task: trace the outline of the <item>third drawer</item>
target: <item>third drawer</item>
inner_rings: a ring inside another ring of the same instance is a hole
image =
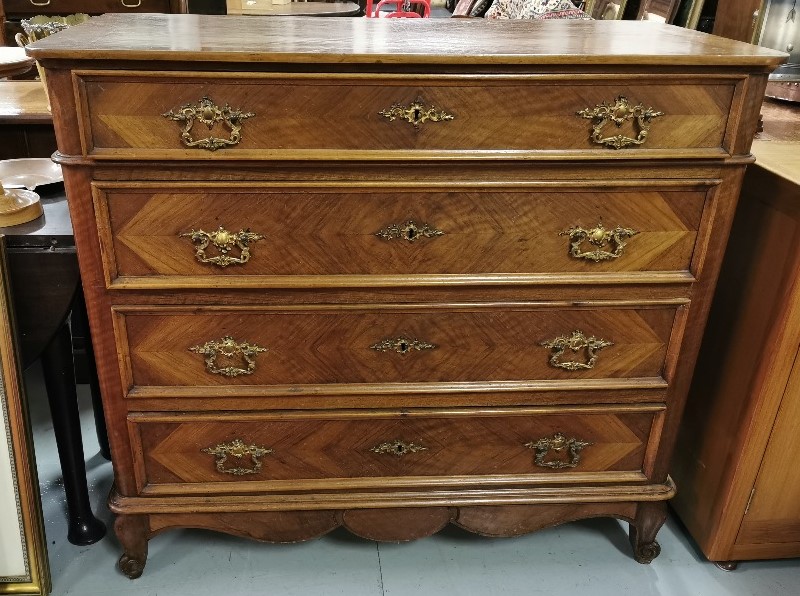
[[[570,383],[616,379],[617,384],[625,379],[665,383],[665,363],[676,324],[679,305],[576,308],[519,303],[512,304],[328,305],[285,307],[167,307],[115,306],[115,324],[124,384],[135,396],[150,397],[177,395],[230,395],[238,390],[247,396],[261,387],[307,389],[324,385],[363,391],[364,385],[401,392],[407,383],[435,383],[516,382],[541,379],[569,389]]]

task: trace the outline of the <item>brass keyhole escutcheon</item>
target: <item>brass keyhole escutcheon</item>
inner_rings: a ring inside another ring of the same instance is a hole
[[[453,120],[455,116],[432,106],[426,106],[425,102],[419,98],[407,106],[399,104],[395,104],[390,107],[379,112],[380,115],[386,118],[390,121],[394,121],[398,119],[405,121],[413,125],[416,130],[419,130],[421,125],[426,122],[444,122]]]
[[[431,225],[426,223],[418,224],[412,219],[400,224],[392,224],[381,230],[375,233],[376,236],[385,240],[400,239],[405,240],[410,243],[414,243],[421,238],[433,238],[443,236],[444,232]]]
[[[433,344],[416,339],[411,339],[402,335],[401,337],[385,339],[369,347],[377,352],[384,352],[393,351],[402,355],[406,355],[412,351],[434,350],[437,346]]]
[[[388,454],[400,457],[408,454],[428,450],[425,446],[416,444],[412,442],[407,443],[401,440],[393,440],[378,445],[371,448],[370,451],[381,454]]]

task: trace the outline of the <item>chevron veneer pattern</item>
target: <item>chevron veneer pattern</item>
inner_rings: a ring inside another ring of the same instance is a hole
[[[109,277],[176,276],[398,274],[562,273],[567,272],[688,271],[708,188],[640,187],[610,187],[600,183],[582,188],[554,189],[489,189],[325,188],[304,188],[227,185],[223,187],[139,186],[104,188],[100,183],[96,191],[102,228],[108,230],[108,244],[114,248]],[[194,229],[214,230],[221,225],[232,232],[248,229],[266,237],[250,246],[251,258],[245,265],[221,267],[197,261],[193,242],[179,235]],[[600,222],[611,229],[617,225],[637,230],[619,258],[599,263],[569,256],[569,238],[558,234],[574,226],[593,227]],[[392,224],[409,222],[434,226],[444,234],[411,242],[403,239],[384,240],[375,233]]]

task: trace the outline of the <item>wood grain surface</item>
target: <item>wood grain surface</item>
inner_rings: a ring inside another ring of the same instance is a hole
[[[45,39],[29,47],[28,52],[38,59],[50,58],[126,60],[319,63],[346,63],[489,64],[546,64],[569,65],[626,64],[649,65],[728,65],[773,68],[787,57],[783,53],[663,24],[629,21],[574,21],[554,20],[495,22],[486,20],[446,19],[415,20],[393,19],[320,19],[313,17],[294,17],[294,22],[268,17],[189,15],[105,15],[76,31],[68,30],[56,40]]]

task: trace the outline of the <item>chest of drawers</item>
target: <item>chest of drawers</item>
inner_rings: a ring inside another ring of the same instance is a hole
[[[115,466],[115,486],[110,499],[124,553],[120,568],[132,578],[142,574],[150,536],[173,527],[203,527],[273,542],[309,539],[339,526],[375,540],[408,540],[431,534],[450,522],[488,536],[515,535],[583,517],[614,516],[630,522],[635,559],[647,563],[660,552],[655,538],[674,487],[668,475],[669,459],[749,149],[767,73],[782,59],[778,53],[661,25],[624,22],[489,22],[274,19],[108,15],[28,47],[46,68],[57,132],[96,350]]]

